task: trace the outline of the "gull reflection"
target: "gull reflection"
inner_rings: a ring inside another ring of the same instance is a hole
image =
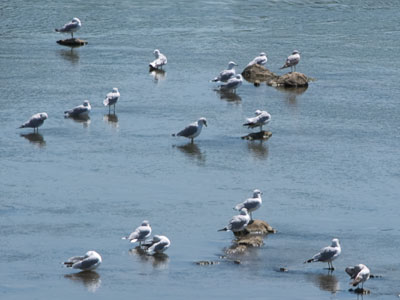
[[[291,88],[285,87],[276,87],[276,89],[280,91],[284,94],[285,98],[289,105],[296,105],[297,97],[298,96],[302,95],[308,88],[307,86],[305,87],[289,87]]]
[[[77,47],[70,47],[70,50],[62,49],[58,51],[58,52],[62,58],[69,61],[74,64],[76,64],[78,63],[80,58],[79,55],[77,51],[73,51],[75,50],[73,49]]]
[[[151,76],[152,76],[155,83],[158,83],[158,81],[164,80],[166,76],[166,71],[161,69],[154,69],[149,72]]]
[[[205,158],[203,154],[197,144],[193,143],[187,143],[189,144],[181,145],[173,145],[173,147],[175,147],[178,149],[188,157],[192,159],[194,158],[195,159],[199,161],[204,162],[205,160]]]
[[[249,141],[247,144],[247,145],[249,152],[251,152],[254,157],[258,159],[266,159],[268,156],[269,150],[267,145],[263,143],[265,142],[263,141]]]
[[[148,255],[147,252],[138,246],[129,250],[129,254],[138,256],[143,263],[148,263],[150,262],[153,266],[154,268],[161,269],[166,269],[168,266],[169,258],[167,254],[163,253],[159,253],[152,255]]]
[[[71,119],[77,123],[79,123],[83,125],[83,127],[87,128],[90,125],[91,121],[89,116],[80,116],[76,117],[66,117],[70,119]]]
[[[335,275],[332,275],[332,272],[328,272],[328,274],[316,274],[310,275],[310,280],[318,287],[322,290],[327,291],[334,293],[338,291],[339,291],[340,287],[338,280]]]
[[[40,133],[31,133],[27,134],[20,134],[20,136],[26,138],[31,143],[36,145],[40,147],[44,147],[46,144],[46,143],[43,137]]]
[[[241,101],[242,99],[237,93],[236,95],[236,91],[229,90],[223,89],[215,89],[214,91],[218,94],[221,100],[224,100],[228,102],[233,102],[237,103]]]
[[[79,282],[83,284],[87,289],[89,291],[94,293],[95,292],[99,289],[101,285],[101,281],[100,276],[97,272],[93,271],[81,271],[83,272],[68,274],[64,275],[64,277],[69,279],[75,282]]]
[[[105,116],[104,114],[103,121],[104,121],[108,123],[110,125],[115,128],[117,128],[119,127],[118,120],[118,116],[115,114],[106,114]]]

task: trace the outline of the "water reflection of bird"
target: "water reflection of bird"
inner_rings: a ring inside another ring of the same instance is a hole
[[[142,262],[146,263],[150,262],[153,266],[154,267],[158,269],[163,269],[167,267],[168,265],[169,257],[167,254],[163,253],[159,253],[152,255],[147,255],[149,254],[145,250],[138,246],[137,247],[130,249],[129,252],[131,255],[135,255],[139,257]]]
[[[334,293],[336,292],[340,289],[340,285],[338,280],[335,275],[332,275],[330,271],[328,274],[309,275],[312,282],[313,281],[317,287],[318,287],[322,290],[327,291]]]
[[[80,116],[76,117],[70,117],[74,122],[79,123],[83,125],[83,127],[87,128],[90,125],[91,121],[89,116]]]
[[[40,147],[42,147],[46,145],[46,143],[42,135],[38,133],[31,133],[27,134],[22,134],[19,136],[26,138],[31,143],[38,145]]]
[[[268,156],[269,151],[268,146],[263,143],[263,141],[251,141],[247,143],[247,146],[249,150],[253,155],[255,158],[262,159],[266,159]]]
[[[103,120],[112,126],[112,127],[117,128],[119,126],[118,123],[118,116],[115,114],[107,114],[103,116]]]
[[[70,50],[62,49],[58,51],[58,52],[62,58],[69,61],[74,64],[78,63],[80,58],[78,51],[74,51],[73,49],[78,47],[69,47],[71,48]]]
[[[276,89],[282,92],[289,103],[289,105],[296,105],[297,96],[299,96],[303,94],[308,88],[307,86],[303,87],[289,87],[291,88],[285,87],[276,87]]]
[[[154,69],[149,72],[150,74],[153,78],[154,82],[156,82],[156,83],[161,80],[164,80],[166,76],[166,71],[161,69]]]
[[[240,102],[242,99],[238,94],[230,90],[222,89],[216,89],[215,92],[219,94],[220,99],[223,100],[230,102]]]
[[[101,285],[101,281],[100,276],[97,272],[93,271],[82,271],[82,272],[64,275],[64,277],[69,279],[75,282],[80,282],[86,287],[88,291],[93,292],[94,292],[99,289]]]
[[[204,157],[200,149],[196,144],[192,143],[189,143],[184,145],[172,146],[177,148],[186,155],[191,158],[194,158],[200,161],[204,161]]]

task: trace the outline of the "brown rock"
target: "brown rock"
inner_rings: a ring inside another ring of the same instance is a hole
[[[270,71],[261,65],[255,64],[245,68],[242,73],[243,78],[252,83],[261,82],[268,82],[279,77],[278,75]]]
[[[259,132],[251,133],[245,136],[240,137],[243,139],[250,140],[267,140],[272,136],[272,132],[268,131],[261,131]]]
[[[88,44],[88,42],[80,39],[71,38],[71,39],[62,40],[58,40],[57,43],[61,45],[73,47],[77,47],[82,46]]]
[[[311,81],[307,76],[301,73],[297,72],[291,72],[274,79],[270,80],[270,81],[266,83],[271,86],[275,86],[294,87],[306,87],[308,86],[308,82]]]

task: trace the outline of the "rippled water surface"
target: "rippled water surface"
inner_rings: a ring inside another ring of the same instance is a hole
[[[13,1],[0,2],[0,89],[1,93],[0,178],[0,298],[5,299],[74,299],[109,298],[222,299],[244,297],[255,299],[357,299],[357,295],[350,293],[345,267],[360,263],[368,264],[372,273],[381,277],[369,280],[365,285],[372,292],[363,299],[396,299],[400,293],[399,148],[400,144],[399,93],[400,61],[396,58],[400,43],[398,16],[399,1],[311,1],[120,1],[112,5],[107,1]],[[217,93],[209,81],[232,60],[239,64],[238,71],[263,50],[268,53],[268,68],[282,75],[279,68],[293,49],[301,50],[302,58],[297,70],[317,79],[304,91],[285,91],[263,85],[257,88],[245,82],[234,95]],[[253,216],[268,221],[279,233],[266,237],[264,246],[239,257],[240,266],[220,257],[233,240],[230,232],[217,232],[235,214],[231,207],[250,196],[254,187],[263,190],[263,205]],[[167,235],[173,241],[167,258],[160,260],[140,255],[121,237],[133,230],[144,218],[150,220],[154,233]],[[267,142],[247,142],[239,138],[249,132],[241,124],[257,109],[267,109],[273,119],[268,127],[274,135]],[[103,263],[96,273],[80,274],[61,267],[63,259],[94,249],[102,254]],[[328,244],[334,236],[342,243],[342,255],[334,263],[336,270],[330,275],[321,263],[303,265],[303,261]],[[67,37],[53,31],[74,17],[79,17],[83,24],[76,36],[89,41],[87,46],[71,49],[57,45],[56,40]],[[206,117],[209,125],[191,146],[187,140],[171,137],[173,133],[202,116]],[[86,123],[63,118],[63,111],[81,103],[87,98],[92,102],[92,114]],[[169,57],[164,74],[149,74],[147,65],[156,47]],[[30,129],[15,129],[33,114],[46,111],[50,117],[35,136]],[[113,117],[102,104],[103,98],[115,86],[122,93]],[[220,261],[219,265],[199,266],[194,263],[200,260]],[[288,268],[288,272],[277,272],[280,267]]]

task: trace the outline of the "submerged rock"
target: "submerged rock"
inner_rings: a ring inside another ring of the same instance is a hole
[[[314,80],[310,78],[303,74],[298,72],[291,72],[280,76],[270,71],[266,68],[262,66],[256,64],[251,66],[246,67],[242,73],[242,76],[248,81],[256,85],[262,82],[266,82],[268,86],[272,86],[279,87],[277,86],[288,87],[307,87],[309,82]]]
[[[196,264],[197,265],[203,266],[210,265],[216,265],[220,263],[221,262],[215,261],[199,261],[195,262]]]
[[[58,40],[57,42],[58,44],[66,46],[75,47],[83,46],[87,44],[88,44],[88,42],[80,39],[70,38],[72,39]]]
[[[370,291],[370,290],[357,287],[358,288],[354,289],[350,288],[349,291],[354,293],[364,295],[372,293]]]
[[[262,131],[258,132],[253,132],[245,136],[243,136],[240,138],[247,140],[267,140],[272,136],[272,132],[268,131]]]

